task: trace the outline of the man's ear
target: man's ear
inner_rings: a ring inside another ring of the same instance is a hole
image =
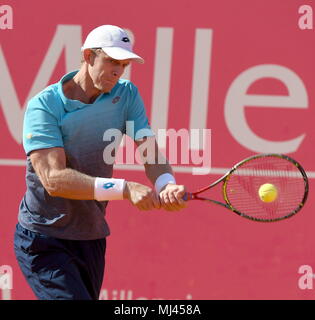
[[[93,50],[89,49],[84,49],[83,54],[84,61],[88,64],[92,65],[94,64],[94,60],[96,56],[95,52]]]

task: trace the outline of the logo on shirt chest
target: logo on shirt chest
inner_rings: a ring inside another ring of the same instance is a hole
[[[118,102],[119,102],[120,98],[120,96],[117,96],[113,98],[112,103],[115,104]]]

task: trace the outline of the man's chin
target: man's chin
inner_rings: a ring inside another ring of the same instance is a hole
[[[106,86],[100,89],[102,90],[99,90],[103,93],[108,93],[113,89],[115,85],[111,85],[111,86],[108,85]]]

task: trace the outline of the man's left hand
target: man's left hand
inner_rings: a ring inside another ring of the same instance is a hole
[[[184,185],[168,184],[162,189],[162,190],[159,194],[161,205],[161,209],[164,209],[168,211],[178,211],[186,207],[188,202],[182,199],[186,191]]]

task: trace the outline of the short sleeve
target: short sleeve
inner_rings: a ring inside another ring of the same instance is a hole
[[[40,98],[36,97],[36,98],[31,99],[28,105],[24,116],[23,133],[23,146],[25,151],[28,156],[32,150],[45,149],[55,147],[64,147],[63,143],[62,134],[60,128],[58,124],[58,118],[53,113],[51,109]]]
[[[132,139],[137,140],[141,139],[146,136],[153,136],[155,135],[150,126],[146,113],[144,105],[142,98],[139,93],[138,89],[133,85],[132,85],[131,89],[132,93],[132,97],[128,106],[127,117],[126,130],[126,134],[132,138]]]

